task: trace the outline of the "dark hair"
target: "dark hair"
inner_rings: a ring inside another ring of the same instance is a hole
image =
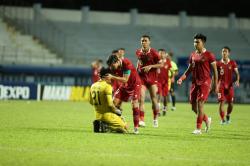
[[[166,50],[164,49],[158,49],[158,51],[166,52]]]
[[[125,48],[120,48],[117,50],[121,50],[125,51]]]
[[[142,35],[141,38],[148,38],[150,40],[151,39],[149,35]]]
[[[118,49],[117,51],[116,49],[112,51],[112,54],[114,54],[118,53]]]
[[[227,49],[230,53],[231,51],[231,49],[227,46],[225,46],[221,49]]]
[[[104,60],[100,59],[95,60],[100,63],[103,63],[103,61]]]
[[[99,74],[100,78],[102,78],[106,75],[112,72],[109,70],[111,69],[102,67],[100,70]]]
[[[174,53],[171,51],[167,54],[171,57],[173,57]]]
[[[110,55],[107,59],[106,64],[107,62],[108,67],[109,66],[118,61],[120,59],[115,55]]]
[[[195,34],[193,38],[196,39],[201,39],[203,42],[204,44],[206,41],[207,37],[204,35],[200,33],[196,34]]]

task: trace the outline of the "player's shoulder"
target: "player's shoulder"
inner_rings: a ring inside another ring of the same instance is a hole
[[[142,53],[141,49],[137,49],[136,51],[136,55],[140,55]]]
[[[233,65],[237,65],[237,62],[235,60],[231,60],[230,58],[230,63]]]

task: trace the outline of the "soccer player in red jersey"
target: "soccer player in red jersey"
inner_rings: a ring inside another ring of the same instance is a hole
[[[150,37],[147,35],[143,35],[141,38],[141,43],[142,47],[140,49],[136,50],[136,55],[138,59],[137,66],[137,70],[141,79],[142,83],[141,93],[140,106],[140,111],[141,109],[140,116],[140,126],[145,126],[144,117],[144,108],[145,94],[147,88],[149,91],[152,103],[153,115],[153,127],[158,127],[158,115],[159,109],[158,105],[156,91],[157,93],[157,76],[156,72],[157,68],[163,67],[163,63],[160,63],[160,57],[158,53],[155,49],[150,47]]]
[[[99,72],[102,67],[102,63],[104,62],[100,59],[93,61],[91,65],[92,69],[92,83],[93,83],[97,82],[100,78],[98,72],[99,74]]]
[[[165,49],[159,49],[158,52],[161,58],[161,62],[163,63],[163,67],[157,69],[158,85],[158,104],[160,109],[161,96],[163,99],[163,111],[162,113],[164,117],[166,115],[167,107],[167,98],[169,89],[168,88],[169,76],[168,78],[170,67],[171,69],[171,62],[169,58],[167,58],[167,54]],[[159,114],[160,116],[160,111]]]
[[[122,59],[117,57],[116,55],[112,55],[108,57],[107,64],[113,72],[114,73],[120,73],[120,75],[116,75],[112,74],[107,75],[108,78],[121,82],[122,82],[122,84],[115,93],[114,96],[114,103],[117,108],[121,108],[122,101],[127,101],[131,100],[133,113],[134,125],[134,133],[137,134],[139,133],[138,126],[139,128],[139,119],[140,113],[139,106],[139,102],[141,86],[141,81],[135,67],[134,67],[132,63],[129,59],[125,58]]]
[[[205,132],[206,130],[207,133],[210,128],[211,120],[204,112],[204,104],[206,101],[209,95],[211,89],[210,66],[211,64],[213,71],[213,90],[215,90],[215,93],[218,93],[218,85],[217,87],[218,76],[215,57],[214,54],[209,51],[208,52],[205,48],[206,37],[202,34],[196,34],[194,37],[194,43],[195,51],[191,53],[189,60],[189,65],[187,69],[183,75],[178,79],[177,84],[181,85],[182,83],[191,72],[192,74],[192,85],[190,91],[190,102],[192,106],[192,109],[197,115],[196,129],[191,133],[196,134],[201,134],[202,121],[205,121],[206,125]]]
[[[233,109],[234,92],[233,83],[233,75],[235,72],[236,76],[235,86],[238,87],[239,87],[240,76],[238,70],[236,62],[233,60],[229,59],[230,51],[231,51],[229,47],[226,46],[222,48],[222,59],[219,61],[217,61],[218,78],[219,78],[218,84],[219,88],[218,98],[219,106],[219,111],[221,119],[221,124],[226,124],[230,123],[230,115]],[[226,100],[228,103],[226,118],[226,120],[225,121],[224,104]]]

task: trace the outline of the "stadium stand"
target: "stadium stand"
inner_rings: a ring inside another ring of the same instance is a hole
[[[1,20],[0,21],[0,39],[1,37],[0,46],[0,53],[1,63],[4,64],[57,64],[61,64],[63,60],[59,58],[58,59],[56,54],[52,53],[37,40],[33,39],[34,38],[30,35],[24,35],[22,34],[13,27],[8,25]]]

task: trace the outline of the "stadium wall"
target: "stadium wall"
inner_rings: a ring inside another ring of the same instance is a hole
[[[144,14],[136,12],[130,12],[125,13],[119,12],[106,12],[82,10],[74,10],[54,9],[50,9],[38,7],[35,4],[34,8],[20,7],[13,7],[5,6],[4,9],[5,11],[9,11],[14,13],[23,12],[18,15],[14,14],[13,13],[13,17],[21,18],[26,19],[34,19],[34,10],[41,10],[41,13],[52,21],[57,21],[78,22],[83,22],[82,18],[86,19],[87,14],[87,22],[92,24],[97,23],[111,24],[118,25],[126,25],[131,24],[132,17],[136,17],[136,25],[142,25],[168,27],[176,27],[181,25],[180,21],[182,18],[186,19],[185,27],[202,28],[200,27],[213,28],[230,28],[230,15],[227,17],[202,17],[198,16],[178,15],[170,15],[148,14]],[[236,18],[236,28],[250,30],[250,19],[242,18]],[[85,13],[85,17],[83,16]]]

